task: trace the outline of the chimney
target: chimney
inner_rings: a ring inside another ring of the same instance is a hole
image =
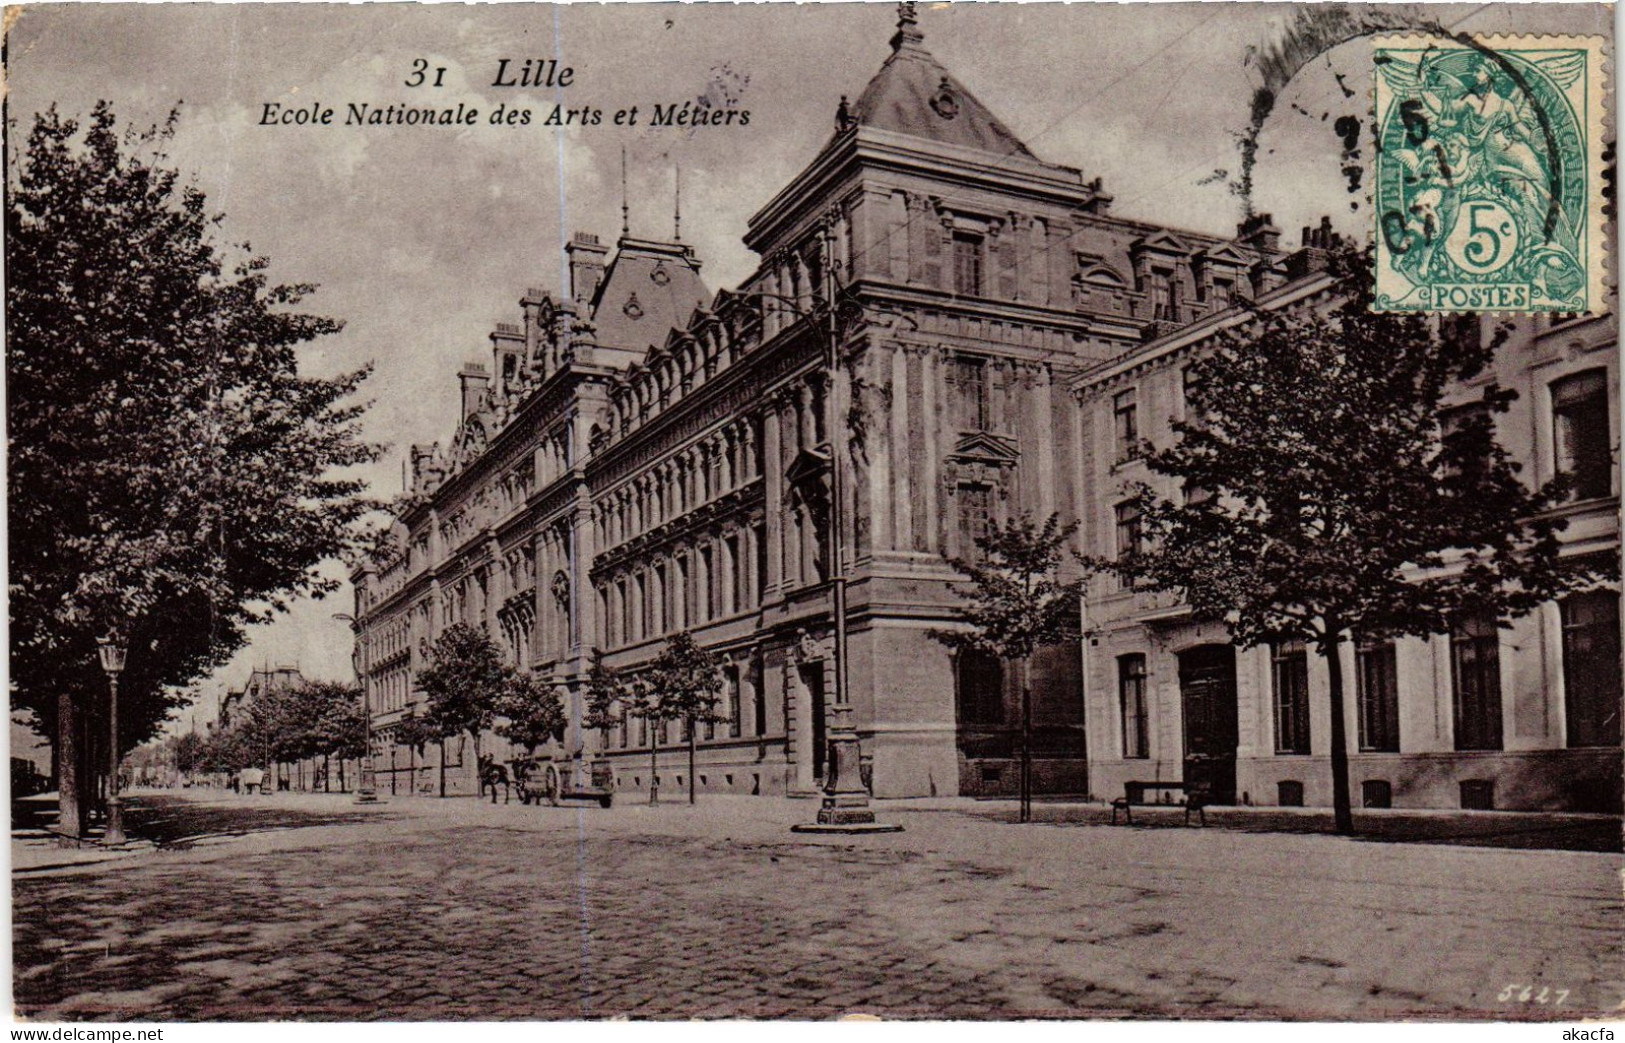
[[[470,362],[465,365],[458,375],[461,391],[461,419],[466,420],[469,415],[479,411],[490,380],[489,374],[485,366],[479,363]]]
[[[565,248],[569,259],[570,291],[572,299],[590,303],[603,279],[608,248],[600,244],[598,236],[577,231]]]
[[[1328,250],[1338,245],[1341,237],[1333,230],[1329,215],[1323,215],[1318,227],[1312,226],[1303,226],[1301,247]]]
[[[1237,240],[1251,247],[1258,252],[1268,255],[1278,252],[1281,232],[1273,223],[1272,215],[1266,213],[1254,215],[1237,225]]]

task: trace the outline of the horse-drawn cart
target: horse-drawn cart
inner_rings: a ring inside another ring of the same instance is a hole
[[[605,809],[612,806],[614,793],[613,769],[607,760],[579,758],[571,759],[544,759],[514,760],[513,765],[514,782],[523,804],[545,802],[556,807],[566,802],[585,801],[595,802]]]

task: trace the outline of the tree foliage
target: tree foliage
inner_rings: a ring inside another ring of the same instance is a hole
[[[1489,378],[1474,386],[1477,408],[1442,435],[1447,393],[1486,372],[1504,336],[1441,336],[1427,315],[1370,313],[1369,257],[1347,250],[1335,257],[1336,286],[1328,299],[1297,308],[1255,312],[1251,323],[1220,336],[1216,349],[1190,364],[1186,420],[1174,422],[1175,442],[1148,455],[1150,469],[1199,494],[1168,498],[1143,485],[1136,489],[1144,546],[1118,569],[1142,587],[1179,591],[1200,617],[1225,621],[1242,646],[1290,635],[1320,645],[1350,629],[1369,639],[1447,632],[1463,612],[1489,612],[1505,622],[1570,588],[1587,570],[1559,567],[1557,535],[1565,523],[1548,513],[1567,493],[1562,479],[1532,490],[1521,479],[1519,466],[1493,438],[1493,421],[1517,396]]]
[[[482,733],[492,727],[501,704],[515,676],[513,668],[504,661],[501,651],[484,631],[464,623],[456,623],[444,630],[429,648],[426,665],[416,676],[416,687],[428,697],[425,723],[438,732],[437,738],[450,738],[466,732],[472,736],[477,760]]]
[[[554,686],[530,674],[516,673],[509,680],[497,703],[497,712],[501,719],[496,726],[495,732],[533,756],[536,749],[552,741],[562,739],[567,724],[563,705]]]
[[[954,648],[973,648],[1007,661],[1024,661],[1041,648],[1079,639],[1082,579],[1063,581],[1060,572],[1078,523],[1064,523],[1054,513],[1041,524],[1025,514],[1003,523],[994,522],[985,536],[975,539],[981,558],[950,558],[955,568],[970,577],[969,585],[955,585],[953,589],[965,599],[957,613],[965,629],[934,631],[931,636]]]
[[[1568,493],[1563,479],[1532,489],[1494,435],[1494,417],[1505,413],[1516,394],[1493,381],[1489,368],[1508,331],[1503,327],[1487,337],[1451,326],[1441,335],[1436,316],[1371,313],[1371,253],[1345,248],[1332,255],[1330,292],[1300,305],[1254,312],[1247,323],[1219,335],[1213,349],[1191,363],[1187,381],[1187,416],[1173,425],[1177,439],[1147,456],[1151,471],[1177,483],[1182,494],[1171,499],[1142,484],[1135,491],[1144,544],[1112,566],[1140,588],[1180,592],[1198,618],[1223,621],[1241,647],[1287,638],[1301,639],[1318,649],[1330,668],[1333,803],[1340,832],[1352,830],[1339,647],[1353,635],[1371,640],[1445,633],[1467,614],[1492,616],[1502,625],[1579,584],[1594,582],[1605,570],[1589,562],[1560,563],[1558,534],[1566,523],[1550,512]],[[1472,408],[1446,416],[1446,406],[1465,391]]]
[[[366,370],[323,379],[299,374],[297,347],[340,330],[340,322],[296,310],[313,286],[270,284],[263,256],[231,261],[212,240],[222,220],[208,211],[203,194],[167,167],[163,149],[177,118],[144,134],[119,133],[111,106],[103,102],[84,127],[52,110],[38,116],[8,170],[5,220],[12,705],[32,709],[48,732],[55,729],[57,691],[101,691],[94,639],[116,627],[130,644],[119,709],[127,746],[151,734],[177,697],[168,691],[223,663],[245,641],[247,625],[270,617],[293,598],[334,589],[317,566],[357,547],[369,502],[360,481],[341,476],[342,469],[374,460],[378,451],[358,433],[363,405],[352,400]]]
[[[684,631],[670,637],[651,665],[646,681],[651,694],[651,711],[655,719],[687,722],[691,735],[695,724],[723,721],[717,710],[723,689],[720,663],[714,654],[696,642],[690,633]]]

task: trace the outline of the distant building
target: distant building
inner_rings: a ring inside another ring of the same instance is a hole
[[[221,700],[216,721],[211,727],[224,732],[234,722],[242,719],[242,714],[261,696],[267,692],[289,689],[303,684],[304,680],[297,665],[258,668],[253,670],[242,688],[228,690]]]

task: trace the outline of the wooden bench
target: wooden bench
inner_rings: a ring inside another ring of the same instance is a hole
[[[1183,808],[1185,814],[1185,824],[1189,826],[1190,816],[1193,811],[1198,814],[1200,823],[1205,827],[1205,806],[1208,801],[1208,794],[1205,787],[1189,785],[1182,781],[1132,781],[1125,783],[1125,796],[1111,800],[1113,810],[1112,824],[1116,826],[1118,811],[1123,812],[1125,824],[1132,824],[1132,806],[1139,805]],[[1181,796],[1179,800],[1164,802],[1146,800],[1148,791],[1177,791]]]

